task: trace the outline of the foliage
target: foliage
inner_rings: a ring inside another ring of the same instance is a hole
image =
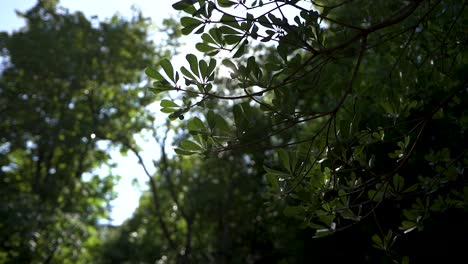
[[[263,187],[261,183],[261,170],[253,168],[240,156],[228,156],[202,161],[195,157],[167,159],[164,152],[160,160],[155,162],[159,169],[153,177],[157,187],[142,196],[139,207],[131,219],[115,230],[112,238],[107,240],[102,249],[102,263],[131,262],[152,263],[156,260],[160,263],[210,263],[243,262],[247,256],[255,257],[251,249],[262,245],[261,237],[262,231],[262,200],[257,197]],[[161,226],[161,221],[169,231],[167,235]],[[244,179],[245,175],[256,176]],[[153,202],[156,195],[159,202]]]
[[[439,255],[461,256],[456,242],[442,244],[449,236],[436,231],[467,216],[468,188],[464,171],[468,163],[466,147],[467,100],[466,1],[309,1],[183,0],[173,4],[174,8],[188,14],[180,19],[183,34],[201,34],[201,42],[194,46],[208,58],[199,58],[191,53],[186,55],[187,64],[178,70],[167,60],[161,60],[162,72],[148,66],[145,73],[156,81],[151,91],[162,94],[161,111],[169,114],[169,119],[182,119],[187,133],[175,151],[181,155],[200,155],[214,158],[222,156],[255,160],[260,157],[268,190],[262,192],[269,210],[280,212],[294,224],[287,224],[285,219],[266,227],[285,226],[295,231],[294,225],[300,225],[306,232],[313,230],[316,238],[332,235],[321,241],[351,241],[352,235],[358,235],[362,250],[345,243],[341,244],[356,262],[407,261],[423,262]],[[218,65],[231,69],[228,81],[215,74]],[[300,262],[301,257],[292,250],[282,259],[293,263]],[[461,238],[467,232],[466,224],[456,227]],[[260,42],[268,46],[259,51],[249,47]],[[222,52],[230,52],[232,59],[217,59]],[[301,236],[293,231],[290,239],[297,241]],[[372,253],[371,245],[383,254]],[[225,180],[230,176],[227,172],[219,178]],[[169,99],[176,94],[181,96],[176,100]],[[320,248],[314,253],[320,258]],[[411,249],[413,242],[420,246]],[[429,246],[427,238],[435,243]],[[288,241],[285,236],[279,241]]]
[[[394,263],[460,262],[466,259],[463,242],[468,233],[467,217],[468,187],[465,172],[468,162],[466,145],[467,111],[467,1],[441,0],[386,1],[214,0],[179,0],[172,6],[184,13],[179,25],[170,19],[162,23],[169,37],[156,48],[147,38],[148,21],[138,13],[130,22],[116,16],[105,22],[89,21],[80,13],[71,13],[58,7],[55,0],[42,0],[28,12],[18,14],[27,20],[27,26],[17,33],[0,33],[0,43],[3,65],[0,81],[0,108],[2,112],[0,127],[0,203],[0,263],[306,263],[311,262]],[[103,164],[110,164],[108,154],[102,146],[111,144],[135,155],[147,177],[149,186],[132,218],[119,227],[97,225],[97,220],[107,215],[106,205],[115,195],[111,190],[118,176],[98,177],[91,172]],[[205,55],[185,54],[186,64],[177,68],[168,57],[154,62],[160,48],[166,57],[177,52],[180,33],[198,35],[201,40],[193,46]],[[144,157],[132,136],[143,129],[148,132],[160,147],[160,157]],[[162,125],[145,109],[156,98],[170,121]],[[152,87],[142,89],[134,84],[142,81],[140,69],[147,67],[145,73],[154,81]],[[156,173],[149,173],[147,159],[152,158]],[[172,142],[175,146],[175,156],[167,149]]]
[[[115,195],[112,190],[118,176],[99,177],[93,171],[101,165],[109,164],[109,157],[103,146],[111,144],[124,146],[133,143],[133,134],[138,132],[149,124],[148,116],[144,107],[151,102],[134,83],[142,82],[141,69],[152,62],[156,55],[154,46],[147,38],[148,20],[136,13],[130,22],[116,16],[105,22],[89,21],[81,12],[71,13],[57,5],[57,1],[40,1],[31,10],[17,14],[26,20],[26,27],[10,34],[1,32],[0,45],[3,64],[0,79],[0,107],[1,111],[0,134],[0,220],[0,263],[87,263],[92,260],[92,249],[99,243],[96,229],[98,219],[106,218],[108,203]]]

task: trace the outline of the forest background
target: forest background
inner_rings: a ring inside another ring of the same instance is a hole
[[[16,13],[27,23],[21,29],[0,33],[2,64],[0,80],[0,180],[0,263],[296,263],[345,261],[355,263],[420,263],[466,259],[464,248],[467,232],[468,185],[464,172],[468,164],[466,132],[467,124],[467,1],[419,0],[406,1],[184,0],[171,3],[180,17],[164,19],[157,27],[157,39],[153,23],[135,8],[131,17],[113,16],[103,20],[65,9],[55,0],[40,0],[30,9]],[[146,178],[137,210],[124,223],[109,224],[110,202],[116,198],[119,179],[133,178],[138,172]],[[116,152],[135,158],[138,169],[117,156]],[[181,35],[191,36],[181,49]]]

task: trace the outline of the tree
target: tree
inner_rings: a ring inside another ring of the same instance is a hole
[[[261,171],[249,165],[242,155],[234,156],[225,156],[203,160],[193,157],[171,157],[166,154],[166,138],[154,132],[154,137],[161,146],[161,158],[153,162],[159,170],[153,175],[149,173],[151,189],[142,196],[139,207],[131,218],[121,226],[112,230],[110,237],[103,245],[101,263],[129,262],[134,263],[152,263],[158,260],[163,263],[188,263],[209,262],[222,263],[243,262],[247,256],[260,251],[255,245],[261,245],[261,227],[259,223],[264,214],[259,211],[263,202],[255,196],[265,188],[261,183]],[[146,168],[139,153],[135,151],[141,162],[142,166]],[[243,178],[247,175],[252,176],[247,180]]]
[[[459,244],[448,235],[467,235],[467,225],[459,221],[467,216],[468,188],[464,171],[468,163],[466,145],[467,112],[464,106],[467,102],[466,1],[309,1],[183,0],[173,4],[174,8],[189,14],[180,20],[183,34],[201,34],[201,41],[195,48],[209,56],[207,60],[191,54],[186,55],[188,65],[177,71],[168,60],[161,60],[162,74],[149,66],[145,73],[156,81],[150,91],[172,95],[181,94],[177,100],[161,99],[161,111],[169,114],[170,119],[190,117],[186,124],[187,137],[176,151],[180,155],[204,155],[210,157],[222,155],[264,156],[264,183],[270,187],[264,194],[272,210],[277,210],[308,231],[315,230],[315,237],[332,236],[321,241],[350,242],[353,235],[363,236],[361,249],[348,243],[340,243],[345,253],[321,257],[352,259],[360,262],[384,260],[425,262],[436,256],[450,257],[462,255]],[[231,52],[233,59],[223,59],[221,63],[231,71],[228,85],[216,78],[217,54],[221,51]],[[257,40],[274,48],[249,49]],[[299,261],[299,256],[286,255],[285,261]],[[372,251],[371,246],[382,251],[380,256]],[[457,227],[449,228],[449,222],[458,223]],[[448,227],[448,234],[436,231]]]
[[[0,45],[2,58],[4,62],[0,78],[0,107],[2,115],[0,126],[0,162],[1,166],[0,207],[0,263],[89,263],[92,253],[88,249],[99,243],[96,229],[98,220],[107,217],[108,202],[116,195],[112,191],[118,175],[100,177],[92,171],[104,164],[111,164],[104,145],[120,146],[125,152],[125,145],[133,144],[133,135],[149,125],[148,112],[143,108],[152,101],[137,85],[142,81],[141,69],[152,63],[157,54],[153,43],[148,40],[147,30],[150,22],[138,12],[129,22],[116,15],[106,22],[90,21],[81,12],[71,13],[57,5],[57,1],[40,0],[30,11],[17,14],[26,20],[26,27],[10,34],[1,32]]]

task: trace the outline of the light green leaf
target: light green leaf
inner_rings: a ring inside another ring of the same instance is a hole
[[[232,61],[228,59],[224,59],[222,62],[222,64],[235,72],[238,71],[237,67]]]
[[[154,94],[159,94],[159,93],[167,91],[172,90],[171,88],[158,88],[160,87],[156,88],[148,87],[148,90]]]
[[[159,110],[163,113],[172,113],[177,111],[177,109],[173,108],[168,108],[164,107]]]
[[[155,79],[159,81],[165,81],[165,78],[155,69],[151,67],[147,67],[145,70],[145,74],[149,77]]]
[[[180,144],[180,145],[182,148],[182,149],[190,151],[199,151],[203,149],[201,146],[191,141],[186,140],[182,140]]]
[[[200,131],[205,130],[205,128],[204,123],[197,117],[195,117],[190,120],[189,119],[188,125],[188,129],[191,131]]]
[[[172,101],[164,99],[164,100],[161,101],[160,106],[163,107],[178,107],[180,106]]]
[[[175,150],[174,148],[175,153],[179,155],[190,155],[197,154],[197,152],[188,151],[181,149],[176,148]]]

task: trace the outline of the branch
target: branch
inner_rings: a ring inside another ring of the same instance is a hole
[[[160,163],[159,161],[160,167],[160,171],[161,173],[165,178],[168,184],[168,188],[171,196],[174,202],[178,208],[181,213],[182,217],[186,220],[187,224],[192,221],[191,220],[189,216],[181,205],[178,201],[177,195],[175,191],[174,185],[170,176],[169,171],[169,166],[167,158],[167,155],[165,151],[165,145],[167,137],[167,135],[170,129],[169,123],[168,119],[166,122],[167,128],[165,135],[160,143],[157,139],[155,140],[160,144],[161,156]],[[156,138],[156,133],[157,132],[153,131],[153,136]]]
[[[165,151],[165,145],[170,127],[169,121],[166,121],[167,128],[164,135],[163,139],[161,141],[157,140],[156,133],[153,129],[153,135],[158,143],[160,144],[161,158],[159,163],[160,173],[164,176],[166,180],[168,185],[168,189],[172,199],[180,212],[182,217],[187,224],[187,228],[185,246],[184,255],[180,256],[184,261],[188,261],[187,258],[191,253],[192,228],[193,219],[186,211],[183,206],[179,203],[176,191],[175,192],[174,184],[171,178],[169,171],[169,164],[167,159],[167,155]]]
[[[122,142],[122,144],[123,144],[134,153],[143,169],[149,180],[151,190],[153,199],[153,204],[155,207],[156,212],[158,219],[159,222],[165,236],[169,243],[170,248],[176,252],[177,252],[177,247],[175,243],[172,239],[168,228],[163,218],[163,216],[161,210],[161,204],[159,198],[157,194],[157,188],[154,179],[147,169],[147,168],[141,156],[138,151],[134,147],[129,144]]]

